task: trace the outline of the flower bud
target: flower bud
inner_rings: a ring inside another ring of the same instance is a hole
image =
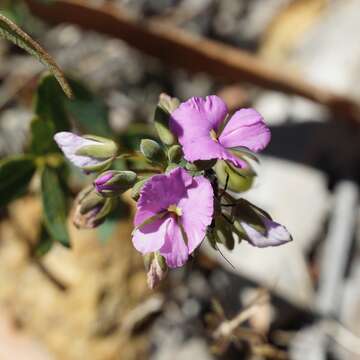
[[[144,262],[147,273],[147,283],[150,289],[156,288],[165,277],[167,273],[168,269],[165,258],[156,252],[150,253],[144,256]]]
[[[180,104],[179,100],[175,98],[171,98],[171,97],[165,94],[160,94],[159,102],[156,108],[154,116],[154,124],[157,132],[161,141],[168,146],[172,145],[176,143],[176,138],[169,128],[169,119],[171,112],[175,110]]]
[[[163,150],[160,145],[156,142],[150,139],[143,139],[140,144],[140,149],[141,153],[145,156],[146,159],[153,163],[162,164],[166,163],[166,156]]]
[[[117,203],[117,198],[105,198],[97,194],[94,188],[90,186],[81,191],[77,197],[75,201],[75,209],[74,213],[73,220],[74,225],[78,228],[94,228],[98,226],[105,221],[106,217],[115,207]]]
[[[94,182],[94,186],[97,192],[103,196],[108,197],[115,196],[121,194],[129,189],[135,184],[137,177],[136,173],[131,171],[122,171],[110,170],[101,174],[96,178]]]
[[[81,168],[86,172],[102,171],[111,165],[112,160],[116,156],[118,149],[116,143],[112,140],[101,137],[89,135],[82,137],[70,132],[59,132],[53,137],[67,158],[76,166]]]
[[[272,220],[270,216],[266,212],[244,199],[239,199],[236,206],[233,209],[233,215],[235,219],[234,224],[234,228],[240,238],[248,241],[252,245],[258,247],[278,246],[286,243],[292,240],[292,236],[284,226]]]
[[[247,168],[237,168],[230,164],[224,161],[218,161],[215,166],[215,171],[218,178],[219,182],[225,186],[227,177],[228,178],[227,185],[227,189],[236,192],[242,192],[246,191],[250,189],[253,183],[256,174],[253,170],[249,164]]]
[[[174,145],[170,147],[168,151],[168,158],[170,163],[176,163],[176,164],[180,162],[182,158],[183,154],[182,149],[180,145]]]
[[[179,99],[170,96],[164,93],[161,93],[159,97],[159,101],[158,106],[162,107],[162,108],[170,114],[176,109],[179,107],[180,103]]]

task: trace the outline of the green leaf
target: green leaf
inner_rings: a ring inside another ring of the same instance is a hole
[[[109,123],[109,114],[107,105],[99,98],[94,95],[91,91],[78,81],[70,80],[70,83],[73,89],[75,97],[73,101],[67,100],[65,102],[65,106],[68,112],[76,123],[84,133],[90,133],[100,135],[100,136],[111,137],[112,135],[111,129]]]
[[[30,149],[33,154],[38,155],[42,155],[46,154],[50,152],[56,152],[60,150],[56,145],[53,139],[55,132],[54,124],[48,120],[44,120],[36,116],[31,122],[30,128],[31,130],[31,140]]]
[[[12,200],[24,194],[26,190],[35,171],[36,167],[34,162],[32,158],[28,156],[18,156],[5,159],[0,162],[0,207],[8,204]]]
[[[42,198],[44,218],[46,227],[52,237],[68,248],[70,245],[69,237],[66,223],[67,219],[67,208],[65,195],[61,187],[59,176],[55,170],[49,167],[45,167],[42,174],[41,186],[42,192]]]
[[[44,121],[52,122],[54,125],[54,133],[60,131],[66,131],[70,129],[70,124],[66,112],[64,104],[65,97],[62,92],[55,79],[52,75],[48,74],[43,77],[38,87],[34,106],[36,115]]]
[[[0,36],[12,42],[16,45],[23,49],[38,59],[41,63],[45,65],[56,78],[63,90],[66,95],[70,98],[72,98],[72,91],[61,70],[49,54],[35,41],[26,33],[4,15],[0,14]]]
[[[48,253],[51,249],[54,243],[53,239],[51,237],[47,231],[45,226],[46,225],[42,224],[39,240],[39,241],[36,245],[34,252],[35,256],[40,257],[41,257]]]

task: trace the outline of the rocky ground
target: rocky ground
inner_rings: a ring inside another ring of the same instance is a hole
[[[39,263],[28,256],[29,242],[34,241],[41,211],[38,200],[32,195],[13,204],[0,224],[0,359],[186,359],[193,357],[199,359],[326,359],[329,354],[335,359],[354,360],[360,357],[359,234],[358,184],[359,180],[359,128],[349,126],[320,106],[296,96],[257,88],[249,84],[237,84],[232,88],[204,73],[190,74],[180,69],[174,69],[130,47],[122,41],[66,24],[53,27],[38,23],[30,29],[69,74],[75,74],[103,98],[109,108],[111,127],[119,135],[130,125],[149,123],[159,92],[167,92],[182,99],[214,93],[225,94],[227,102],[250,104],[259,110],[272,128],[273,138],[271,145],[261,158],[258,181],[247,197],[266,209],[294,235],[294,241],[282,248],[257,249],[241,243],[233,252],[222,251],[233,267],[221,256],[204,246],[201,255],[185,269],[173,272],[163,287],[154,293],[147,290],[142,260],[130,243],[131,219],[123,220],[112,233],[106,245],[97,242],[98,232],[72,230],[73,251],[56,247]],[[181,0],[113,0],[116,6],[123,7],[139,18],[165,18],[188,31],[233,45],[257,54],[268,63],[287,68],[313,83],[359,100],[360,49],[358,41],[360,5],[358,1],[296,0]],[[32,59],[1,41],[0,46],[0,156],[21,152],[26,140],[32,114],[30,104],[36,78],[43,68]],[[229,336],[215,336],[217,327],[226,320],[219,315],[214,327],[209,321],[209,314],[214,314],[212,299],[216,299],[223,307],[227,320],[242,315],[238,330]]]

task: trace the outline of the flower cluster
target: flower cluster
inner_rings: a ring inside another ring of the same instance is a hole
[[[100,225],[115,207],[120,194],[130,189],[137,206],[134,222],[133,241],[134,247],[143,254],[148,271],[148,283],[150,287],[156,286],[165,275],[168,268],[174,268],[183,266],[205,238],[217,250],[219,242],[231,250],[236,242],[244,240],[256,247],[278,246],[290,241],[291,236],[285,227],[272,220],[265,211],[237,195],[251,187],[255,174],[250,162],[257,160],[255,153],[265,148],[270,140],[271,134],[261,115],[253,109],[242,109],[229,116],[225,103],[218,96],[194,97],[180,104],[178,100],[162,94],[154,115],[154,124],[162,144],[150,139],[142,139],[139,153],[129,155],[119,154],[118,146],[111,140],[94,136],[80,136],[66,132],[56,133],[55,140],[68,159],[87,173],[98,173],[92,185],[78,195],[74,223],[79,227],[94,227]],[[118,157],[137,159],[149,165],[145,174],[142,170],[109,170]]]

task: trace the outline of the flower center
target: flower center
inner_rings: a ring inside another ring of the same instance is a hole
[[[216,131],[213,129],[211,129],[210,132],[210,136],[213,140],[217,142],[218,140]]]
[[[176,206],[178,205],[175,204],[171,204],[167,209],[169,212],[174,214],[180,217],[181,215],[182,217],[182,209]]]

